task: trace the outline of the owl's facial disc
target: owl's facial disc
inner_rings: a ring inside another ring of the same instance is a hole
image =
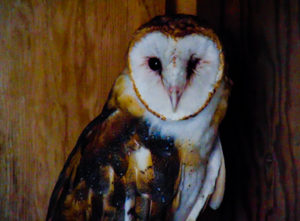
[[[137,96],[149,111],[163,119],[172,120],[176,120],[185,119],[198,113],[205,107],[215,90],[223,74],[223,67],[220,63],[220,55],[221,53],[214,42],[206,36],[199,34],[192,34],[179,38],[174,38],[157,31],[147,34],[130,48],[129,55],[129,64],[130,74]]]

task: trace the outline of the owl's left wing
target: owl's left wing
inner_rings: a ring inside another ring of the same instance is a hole
[[[218,141],[221,154],[221,164],[216,182],[214,191],[210,199],[209,204],[210,207],[215,210],[218,209],[223,199],[225,188],[225,178],[226,174],[225,167],[225,162],[220,141]]]
[[[197,200],[188,216],[187,220],[196,220],[199,214],[205,207],[208,202],[211,208],[216,209],[220,206],[223,198],[225,186],[225,165],[223,153],[221,143],[219,137],[217,137],[212,151],[209,158],[208,164],[206,170],[206,175],[204,183],[200,193]]]

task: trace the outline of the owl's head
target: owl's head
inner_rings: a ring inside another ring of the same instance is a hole
[[[221,44],[216,34],[210,29],[202,26],[195,16],[181,15],[177,15],[172,17],[164,16],[156,17],[146,24],[141,27],[136,33],[129,47],[128,62],[130,76],[136,93],[140,100],[150,112],[164,120],[178,120],[185,119],[196,115],[204,109],[211,99],[223,78],[224,61],[224,57]]]

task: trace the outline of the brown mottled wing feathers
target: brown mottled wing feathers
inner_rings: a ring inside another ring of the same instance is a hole
[[[180,162],[177,150],[174,145],[174,140],[170,137],[163,137],[156,133],[152,133],[146,123],[140,119],[133,117],[127,113],[119,110],[109,110],[105,108],[102,114],[89,124],[80,137],[74,149],[70,155],[60,175],[51,197],[47,216],[47,220],[124,220],[125,215],[140,220],[161,220],[171,216],[172,212],[171,205],[177,190],[179,167]],[[129,206],[125,212],[125,205],[126,199]],[[144,151],[142,155],[139,154]]]
[[[97,208],[102,208],[102,199],[96,197],[92,189],[84,178],[82,168],[83,170],[83,156],[86,147],[94,143],[99,129],[105,120],[114,110],[109,110],[105,107],[103,113],[88,125],[81,135],[75,147],[69,156],[55,186],[50,200],[47,217],[47,220],[84,220],[88,217],[96,216],[95,212],[101,214],[98,210],[92,211],[94,206],[98,205]]]

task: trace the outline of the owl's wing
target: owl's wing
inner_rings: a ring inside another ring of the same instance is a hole
[[[67,160],[52,194],[48,209],[47,220],[148,220],[164,220],[173,213],[169,206],[176,192],[180,178],[179,173],[180,158],[173,138],[161,136],[157,130],[152,130],[148,124],[141,118],[143,110],[133,96],[126,90],[130,78],[126,75],[121,75],[117,80],[108,100],[107,104],[100,115],[88,125],[79,138],[77,144]]]
[[[134,119],[125,113],[115,109],[109,109],[105,107],[102,113],[85,128],[78,140],[77,144],[67,160],[53,191],[50,201],[46,220],[101,220],[105,217],[114,216],[116,212],[122,213],[122,211],[117,209],[120,205],[124,203],[125,188],[120,178],[127,167],[126,153],[124,148],[124,143],[130,134],[130,125],[134,124],[136,119]]]
[[[209,158],[208,163],[206,170],[206,175],[204,183],[200,193],[197,200],[188,216],[187,220],[196,220],[199,214],[205,207],[208,202],[211,208],[216,209],[219,207],[222,201],[224,192],[225,184],[225,166],[223,153],[221,143],[219,137],[217,137],[212,151]]]
[[[213,209],[218,209],[223,199],[225,188],[225,178],[226,174],[225,167],[225,162],[220,141],[218,141],[218,144],[221,155],[221,164],[216,182],[215,189],[210,199],[209,206]]]

